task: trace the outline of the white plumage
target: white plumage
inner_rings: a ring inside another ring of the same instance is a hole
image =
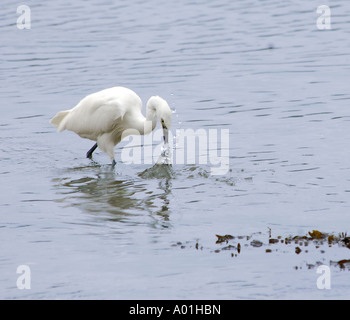
[[[69,130],[77,133],[80,137],[92,140],[98,142],[87,152],[87,157],[91,158],[94,150],[98,147],[109,155],[113,164],[115,164],[114,153],[114,147],[125,137],[132,134],[148,134],[155,128],[157,120],[159,118],[163,127],[164,140],[167,144],[168,138],[168,130],[171,124],[171,111],[166,101],[158,96],[154,96],[149,99],[146,105],[146,118],[142,113],[142,102],[140,98],[136,93],[129,89],[124,87],[113,87],[89,95],[84,98],[72,109],[59,112],[50,120],[51,124],[57,127],[59,132],[65,130]]]

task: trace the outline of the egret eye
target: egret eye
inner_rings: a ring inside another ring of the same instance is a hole
[[[161,119],[161,122],[163,129],[167,129],[166,125],[165,124],[164,119]]]

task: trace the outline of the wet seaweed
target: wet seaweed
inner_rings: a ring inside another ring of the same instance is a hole
[[[252,248],[256,250],[265,250],[266,253],[271,254],[278,251],[287,254],[294,254],[299,255],[308,254],[309,251],[315,249],[320,254],[324,254],[334,247],[350,249],[350,238],[346,233],[342,232],[337,235],[332,233],[321,232],[317,230],[313,230],[304,235],[291,235],[286,237],[278,236],[273,237],[270,227],[268,233],[259,232],[249,235],[234,235],[228,234],[222,235],[216,234],[215,248],[210,250],[215,253],[226,252],[230,252],[230,257],[238,257],[245,250]],[[342,270],[350,270],[350,259],[346,258],[334,261],[330,259],[329,264],[332,266],[338,267]],[[194,247],[188,241],[184,245],[181,241],[171,246],[177,246],[183,249]],[[324,263],[317,261],[314,263],[305,263],[308,269],[316,267]],[[194,246],[196,250],[204,250],[197,240]],[[295,266],[295,269],[301,269],[301,267]]]

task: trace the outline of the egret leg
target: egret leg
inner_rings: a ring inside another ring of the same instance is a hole
[[[96,142],[93,147],[87,152],[86,157],[90,159],[92,158],[92,154],[96,149],[98,146]]]
[[[113,168],[116,164],[116,162],[113,158],[112,163]]]

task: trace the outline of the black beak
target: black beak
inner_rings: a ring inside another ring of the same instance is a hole
[[[167,144],[168,144],[168,130],[166,126],[165,127],[164,123],[162,123],[163,131],[163,135],[164,143]]]

